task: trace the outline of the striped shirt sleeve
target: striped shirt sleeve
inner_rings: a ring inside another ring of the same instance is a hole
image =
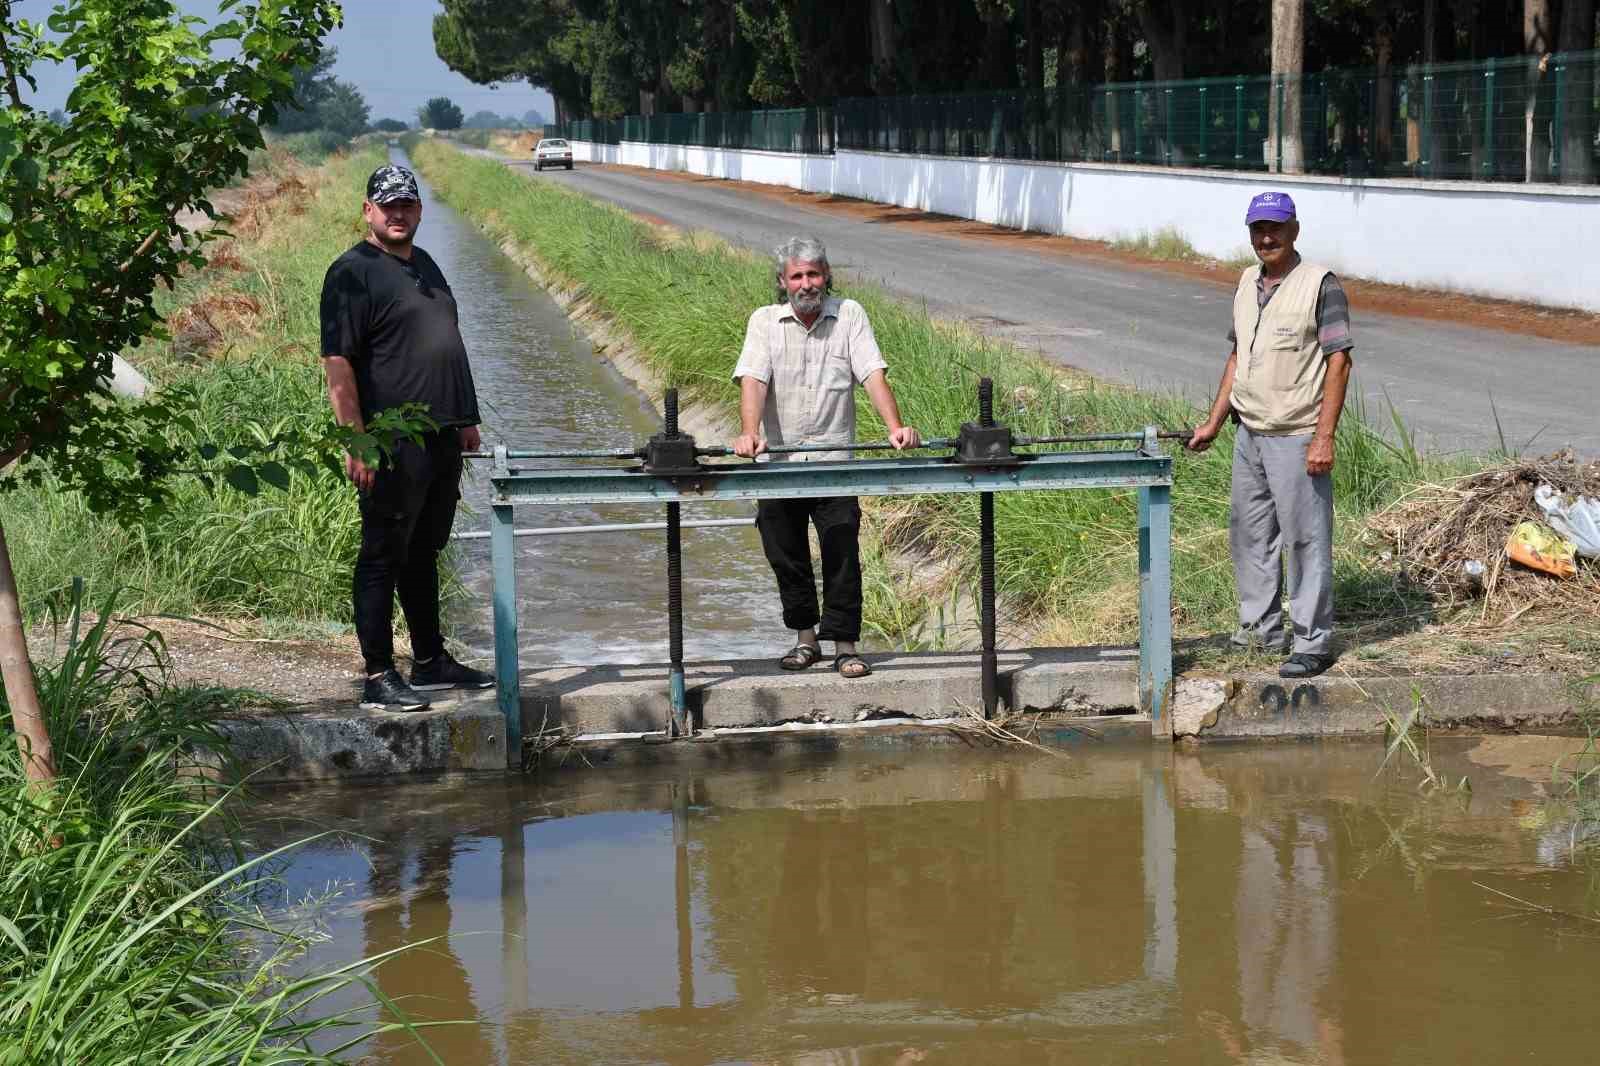
[[[1337,352],[1351,350],[1355,346],[1350,329],[1348,299],[1336,275],[1330,272],[1323,279],[1318,298],[1316,313],[1318,325],[1318,338],[1323,354],[1328,357]]]

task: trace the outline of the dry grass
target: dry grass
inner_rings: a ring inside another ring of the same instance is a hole
[[[1532,495],[1539,484],[1549,484],[1564,492],[1600,497],[1600,461],[1581,462],[1568,450],[1538,459],[1514,459],[1448,482],[1424,484],[1369,519],[1368,529],[1391,546],[1405,579],[1425,589],[1444,612],[1475,605],[1482,620],[1495,616],[1504,620],[1556,610],[1569,620],[1585,619],[1600,623],[1600,567],[1581,559],[1576,577],[1562,580],[1509,563],[1503,547],[1517,523],[1544,518]],[[1481,580],[1468,574],[1467,563],[1480,562],[1485,570]]]
[[[256,327],[261,314],[261,302],[247,294],[222,290],[211,290],[170,316],[167,326],[170,333],[173,355],[180,357],[215,356],[224,353],[236,343],[257,337],[259,333]]]

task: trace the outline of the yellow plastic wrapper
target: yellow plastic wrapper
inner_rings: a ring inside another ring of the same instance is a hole
[[[1538,522],[1524,521],[1513,530],[1505,546],[1506,555],[1512,560],[1530,568],[1563,578],[1573,577],[1576,573],[1576,545]]]

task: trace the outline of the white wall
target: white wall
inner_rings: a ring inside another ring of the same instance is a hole
[[[1600,189],[1508,184],[1254,175],[1174,168],[1028,162],[845,151],[830,157],[639,144],[579,145],[591,159],[766,183],[887,203],[1010,227],[1105,241],[1175,228],[1201,253],[1223,258],[1249,251],[1243,216],[1249,197],[1268,187],[1287,191],[1294,197],[1302,224],[1301,251],[1342,273],[1373,280],[1600,311]]]

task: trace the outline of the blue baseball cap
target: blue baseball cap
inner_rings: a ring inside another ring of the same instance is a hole
[[[1286,193],[1275,191],[1269,191],[1258,194],[1250,201],[1245,220],[1247,225],[1262,220],[1286,222],[1296,219],[1296,209],[1292,198]]]

